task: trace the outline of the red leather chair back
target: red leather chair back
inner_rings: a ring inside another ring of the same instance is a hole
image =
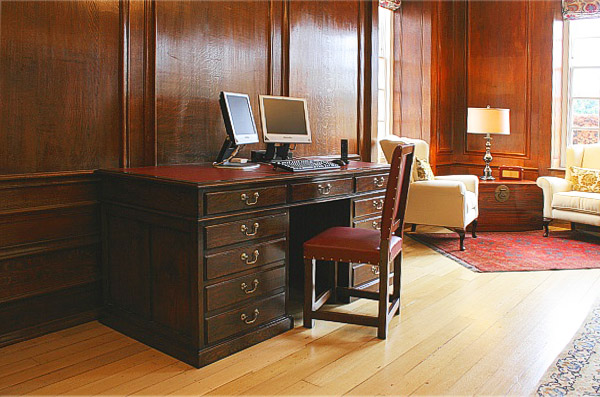
[[[414,144],[407,145],[398,145],[393,152],[390,173],[388,179],[384,204],[383,208],[381,228],[381,247],[389,247],[387,243],[394,234],[402,237],[407,198],[410,180],[411,167],[413,163],[414,149]]]

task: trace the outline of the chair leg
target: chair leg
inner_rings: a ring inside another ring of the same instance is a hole
[[[458,229],[455,231],[459,234],[460,240],[460,251],[465,251],[464,241],[465,239],[465,234],[466,234],[464,229]]]
[[[401,293],[401,274],[402,252],[394,260],[394,269],[393,286],[393,290],[392,301],[395,301],[396,299],[400,299]],[[400,303],[398,309],[393,315],[400,315]]]
[[[546,237],[550,236],[549,235],[549,225],[551,221],[551,219],[549,218],[544,218],[543,221],[543,226],[544,232],[543,236]]]
[[[417,224],[412,224],[411,227],[411,232],[416,232],[417,226]]]
[[[471,235],[472,233],[472,238],[477,238],[477,229],[476,231],[478,224],[478,220],[476,219],[471,223],[472,228]]]
[[[303,324],[305,328],[312,328],[314,325],[314,321],[312,318],[312,314],[316,296],[316,286],[315,282],[316,278],[316,260],[307,258],[304,260],[305,264],[305,276],[304,301],[303,320]]]
[[[379,285],[378,328],[377,337],[380,339],[386,339],[387,335],[388,321],[389,290],[389,262],[387,261],[380,261],[379,265],[380,269],[379,280]]]

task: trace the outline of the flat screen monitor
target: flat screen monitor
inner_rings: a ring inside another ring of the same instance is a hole
[[[306,99],[285,97],[260,95],[260,109],[263,134],[264,143],[311,143],[311,134],[306,103]]]
[[[230,139],[237,145],[244,144],[259,143],[259,138],[250,103],[249,96],[245,94],[226,92],[221,92],[220,97],[220,104],[226,129]]]

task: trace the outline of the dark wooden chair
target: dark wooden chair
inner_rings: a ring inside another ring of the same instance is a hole
[[[402,237],[405,211],[410,180],[411,165],[413,161],[414,145],[398,145],[393,153],[382,215],[381,230],[373,230],[345,227],[335,227],[328,229],[304,243],[305,279],[304,326],[311,329],[316,319],[378,327],[377,337],[385,340],[390,319],[400,311],[401,266]],[[368,263],[379,266],[379,292],[373,292],[347,287],[337,286],[338,262]],[[329,297],[348,296],[378,300],[379,304],[378,317],[323,310],[319,310]],[[331,288],[316,297],[316,266],[319,260],[334,262],[334,276]],[[389,283],[390,267],[393,262],[393,293],[389,295]]]

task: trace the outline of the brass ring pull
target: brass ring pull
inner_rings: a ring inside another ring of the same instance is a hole
[[[382,199],[378,199],[380,200],[373,200],[373,207],[377,210],[381,210],[383,208],[384,200]]]
[[[245,193],[241,194],[240,199],[241,197],[241,201],[244,201],[246,205],[253,205],[257,204],[259,196],[260,196],[258,192],[254,192],[253,195],[254,201],[250,201],[250,197],[246,194]]]
[[[245,224],[241,225],[241,229],[240,227],[241,232],[245,234],[247,236],[253,236],[257,234],[259,226],[259,223],[257,222],[253,224],[253,228],[251,232],[250,229]]]
[[[377,266],[371,266],[371,270],[374,275],[379,275],[380,273],[379,267]]]
[[[241,321],[242,321],[247,324],[251,324],[255,322],[256,322],[260,313],[258,309],[255,309],[253,313],[254,313],[254,315],[252,319],[249,319],[248,315],[247,315],[244,313],[242,313],[240,317]]]
[[[385,179],[384,177],[378,178],[379,177],[374,177],[374,185],[377,187],[383,187],[384,185]]]
[[[242,282],[240,286],[241,288],[245,293],[246,294],[250,294],[254,293],[257,289],[259,284],[259,280],[258,279],[254,279],[252,283],[253,287],[252,289],[248,289],[249,286],[244,282]]]
[[[375,219],[372,223],[372,227],[377,230],[380,230],[381,228],[381,223],[376,220]]]
[[[318,190],[320,194],[327,195],[330,193],[331,189],[331,184],[328,183],[324,186],[320,184],[317,187]]]
[[[253,259],[250,259],[249,255],[245,253],[242,253],[240,257],[241,260],[246,262],[245,263],[248,265],[250,265],[255,264],[258,260],[259,254],[259,250],[257,249],[253,251]]]

